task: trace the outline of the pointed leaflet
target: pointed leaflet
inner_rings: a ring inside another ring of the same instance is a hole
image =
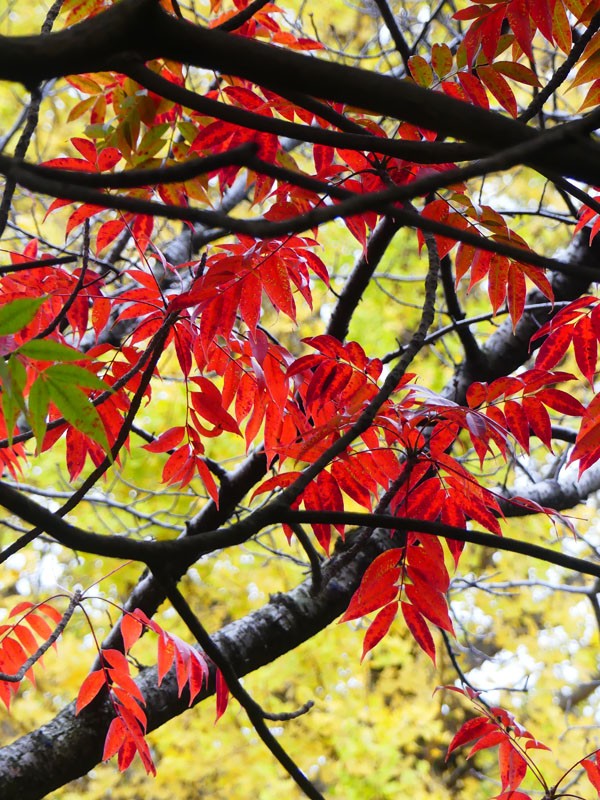
[[[498,756],[500,771],[500,776],[503,790],[509,789],[513,790],[518,788],[525,777],[528,768],[528,764],[526,760],[508,736],[506,736],[504,741],[500,742]]]
[[[573,335],[574,351],[577,364],[583,374],[591,385],[593,383],[593,379],[596,368],[597,354],[597,339],[590,314],[581,318],[574,328]]]
[[[217,669],[215,679],[216,707],[216,715],[215,722],[217,722],[224,713],[228,705],[229,699],[229,690],[222,674],[221,670]]]
[[[452,752],[458,747],[481,737],[485,734],[497,728],[487,717],[481,716],[466,721],[454,736],[448,747],[446,758],[447,761]]]
[[[471,758],[476,753],[482,750],[494,747],[505,741],[506,737],[506,732],[497,727],[484,735],[473,745],[468,754],[467,758]]]
[[[115,717],[110,724],[105,741],[102,759],[105,761],[109,759],[118,752],[125,741],[126,737],[126,728],[123,721],[120,717]]]
[[[105,670],[101,669],[90,673],[86,677],[81,686],[77,697],[76,706],[76,715],[94,699],[106,684],[106,675]]]
[[[434,664],[436,663],[436,651],[435,644],[427,623],[422,614],[412,605],[406,602],[401,602],[401,609],[408,628],[419,646],[431,659]]]
[[[324,469],[307,487],[302,496],[306,510],[325,511],[343,511],[344,506],[342,493],[335,478]],[[331,525],[327,524],[313,523],[312,527],[317,539],[327,553],[329,550]],[[335,525],[336,528],[343,538],[344,525]]]
[[[585,770],[588,778],[600,798],[600,772],[597,763],[588,758],[581,761],[581,765]]]
[[[439,627],[454,635],[453,627],[448,612],[448,608],[445,596],[440,592],[432,587],[427,583],[418,579],[413,573],[413,583],[404,585],[404,591],[407,598],[416,609],[425,617]]]
[[[398,602],[394,602],[389,604],[380,610],[366,632],[363,644],[363,648],[361,658],[361,663],[370,650],[374,648],[388,632],[392,623],[396,616],[398,608]]]
[[[445,565],[442,545],[437,537],[424,535],[419,537],[420,545],[412,545],[407,548],[407,573],[410,577],[411,573],[415,574],[434,588],[443,593],[448,590],[450,582],[449,575]]]
[[[134,614],[125,613],[121,621],[120,627],[124,645],[126,651],[129,651],[132,646],[137,642],[141,635],[143,630],[143,625],[138,618],[133,615]]]
[[[511,432],[515,437],[517,441],[528,454],[529,452],[529,425],[527,417],[523,409],[520,404],[513,400],[507,400],[504,406],[504,412],[508,427]]]
[[[583,416],[586,411],[584,407],[578,399],[562,390],[551,388],[541,389],[536,395],[537,399],[545,405],[560,413],[575,416]]]
[[[548,449],[552,451],[552,431],[550,418],[547,411],[541,401],[535,396],[531,397],[527,396],[523,398],[522,407],[527,417],[530,426],[533,432],[543,443]]]
[[[398,591],[396,584],[400,575],[399,562],[403,554],[403,549],[395,548],[378,555],[364,573],[360,586],[354,594],[348,608],[339,622],[343,622],[355,619],[373,611],[391,602],[396,598]]]
[[[551,329],[546,329],[547,337],[541,346],[536,357],[536,367],[540,369],[553,369],[565,355],[573,338],[574,330],[574,325],[566,324],[570,321],[567,317],[565,323],[561,323],[557,316],[556,325]],[[532,342],[538,338],[544,329],[540,329],[537,333],[531,340]]]

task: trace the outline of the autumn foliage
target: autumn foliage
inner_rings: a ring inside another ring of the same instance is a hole
[[[65,0],[38,38],[0,40],[0,79],[21,82],[31,93],[28,118],[13,155],[0,154],[5,184],[0,214],[3,260],[0,269],[0,503],[19,525],[4,538],[3,561],[44,536],[77,553],[143,564],[150,573],[122,604],[80,589],[17,602],[0,628],[0,698],[8,710],[23,681],[32,681],[45,653],[56,645],[76,610],[86,615],[97,658],[78,692],[72,726],[89,714],[103,712],[103,756],[125,771],[137,754],[148,774],[156,771],[147,739],[149,701],[140,688],[132,651],[142,638],[156,638],[156,684],[172,679],[188,707],[215,692],[217,720],[225,711],[230,693],[243,705],[258,733],[308,797],[323,796],[269,733],[265,714],[237,680],[261,658],[243,648],[223,650],[206,632],[180,582],[198,559],[276,529],[281,550],[297,543],[310,572],[306,590],[310,602],[336,591],[330,619],[364,620],[363,659],[398,625],[434,663],[457,631],[448,591],[463,562],[466,543],[517,552],[598,578],[598,564],[502,534],[508,517],[539,514],[576,533],[562,513],[596,489],[595,466],[600,456],[600,398],[595,392],[600,325],[593,243],[600,229],[597,117],[600,100],[600,7],[595,0],[505,0],[443,7],[403,33],[394,3],[376,0],[390,62],[386,73],[346,65],[333,46],[272,3],[212,0],[201,23],[173,0]],[[447,756],[469,743],[468,757],[497,747],[501,800],[530,798],[572,796],[560,788],[578,768],[600,797],[599,750],[584,756],[550,787],[531,752],[545,747],[506,711],[467,685],[446,687],[467,697],[479,713],[453,733]],[[140,451],[160,469],[153,482],[188,499],[183,533],[134,537],[126,530],[98,534],[71,512]],[[400,279],[417,270],[420,294],[408,295],[407,324],[398,319],[397,348],[386,354],[372,332],[349,327],[394,242],[407,252]],[[66,89],[70,137],[46,157],[26,157],[46,80],[57,78]],[[554,459],[556,482],[573,466],[588,494],[543,496],[532,486],[511,490],[502,474]],[[71,491],[63,506],[49,509],[25,488],[32,465],[51,454],[60,460]],[[521,218],[551,219],[571,249],[554,259]],[[104,643],[96,637],[90,605],[104,601],[121,617]],[[187,641],[153,619],[161,602],[168,599],[191,638]],[[181,405],[157,427],[157,395],[172,380]],[[539,187],[533,207],[517,208],[510,181]],[[334,255],[340,241],[355,254],[354,266],[341,271]],[[65,780],[91,768],[90,756],[64,766]],[[332,621],[321,612],[305,629],[315,631]],[[26,220],[24,193],[35,199],[34,220]],[[432,379],[431,360],[440,341],[445,349]],[[61,785],[58,772],[34,797]]]

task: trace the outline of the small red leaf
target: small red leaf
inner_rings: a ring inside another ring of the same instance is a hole
[[[377,556],[364,573],[360,586],[354,594],[346,612],[340,619],[340,623],[358,618],[379,608],[393,601],[399,592],[396,583],[400,575],[400,569],[398,565],[403,553],[402,548],[395,548],[387,551]]]
[[[76,706],[76,715],[95,698],[100,691],[106,684],[106,675],[104,670],[100,669],[88,674],[82,684],[77,697]]]
[[[480,716],[469,720],[463,724],[452,740],[447,751],[446,759],[447,761],[452,752],[458,747],[479,738],[488,732],[496,728],[487,717]]]
[[[573,334],[574,351],[577,364],[582,373],[592,385],[596,368],[597,354],[597,340],[590,314],[582,317],[574,327]]]
[[[394,602],[389,604],[380,610],[366,632],[363,644],[363,649],[361,657],[361,663],[369,651],[375,647],[388,632],[392,623],[396,616],[398,608],[398,603]]]
[[[215,722],[217,722],[224,713],[228,705],[229,699],[229,690],[221,671],[217,668],[215,679],[216,707],[216,715]]]
[[[141,635],[144,627],[138,619],[130,614],[126,613],[121,620],[121,633],[126,651],[127,651],[137,642]]]
[[[435,666],[436,658],[436,650],[433,638],[424,617],[409,603],[402,602],[401,605],[402,612],[408,628],[419,646],[431,659]]]

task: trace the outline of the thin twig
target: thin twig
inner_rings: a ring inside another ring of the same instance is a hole
[[[75,591],[70,599],[68,607],[54,630],[46,640],[22,665],[17,672],[12,674],[0,672],[0,681],[12,683],[18,683],[22,680],[26,673],[36,662],[40,660],[47,651],[57,640],[64,630],[71,618],[82,597],[82,591]]]

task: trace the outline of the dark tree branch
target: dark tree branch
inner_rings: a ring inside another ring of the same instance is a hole
[[[342,341],[347,337],[350,321],[371,279],[400,225],[393,217],[386,216],[378,225],[369,239],[366,250],[362,252],[350,275],[346,281],[327,326],[327,333]]]
[[[387,1],[388,0],[375,0],[377,6],[392,38],[395,46],[402,59],[406,75],[409,75],[409,60],[411,53],[407,43],[398,25],[395,17]]]
[[[313,800],[325,800],[321,794],[279,743],[266,724],[263,710],[242,686],[229,660],[211,638],[177,587],[170,579],[155,571],[155,576],[160,580],[171,604],[204,651],[218,667],[226,681],[229,690],[244,709],[253,727],[263,742],[307,797]]]
[[[63,31],[46,36],[0,37],[0,79],[17,81],[32,87],[49,78],[84,72],[126,70],[134,55],[142,61],[163,57],[247,79],[276,92],[293,91],[359,107],[435,131],[443,137],[451,136],[492,150],[525,143],[536,137],[536,133],[519,122],[404,81],[307,56],[220,31],[202,28],[165,13],[155,0],[125,0],[101,14]],[[600,183],[600,147],[586,139],[557,142],[545,152],[535,153],[531,162],[536,168],[555,170],[578,180]]]
[[[452,263],[448,254],[441,259],[441,280],[448,312],[454,323],[464,320],[466,316],[459,303],[454,284],[454,276],[452,270]],[[466,361],[473,365],[473,368],[476,369],[481,360],[481,352],[476,340],[468,325],[454,327],[459,338],[463,348]]]

